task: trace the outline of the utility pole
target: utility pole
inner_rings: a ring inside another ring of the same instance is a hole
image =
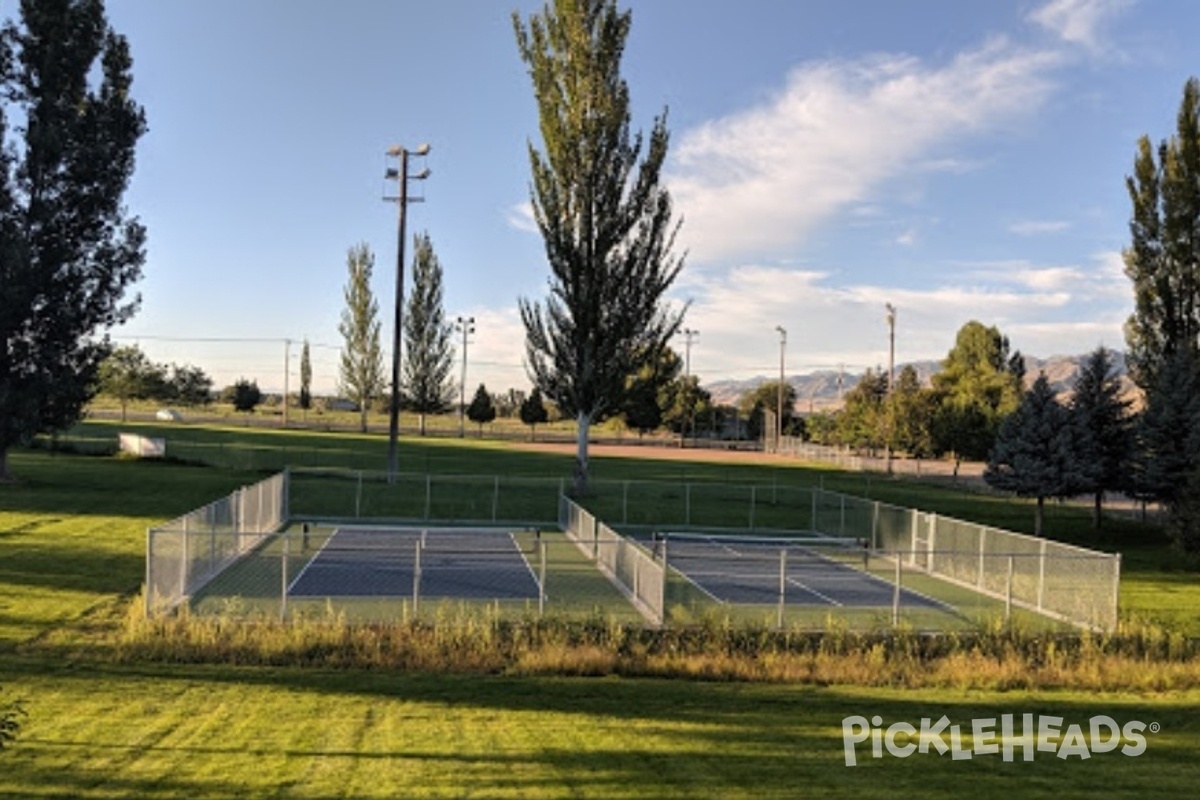
[[[462,333],[462,360],[460,390],[460,406],[459,410],[460,426],[459,435],[461,439],[465,436],[465,396],[467,369],[467,358],[469,339],[469,335],[475,332],[474,317],[460,317],[456,321],[456,326]]]
[[[388,483],[395,483],[398,471],[398,442],[401,365],[401,336],[403,313],[404,283],[404,259],[406,216],[407,205],[411,202],[420,202],[423,198],[408,196],[408,180],[425,180],[431,172],[428,167],[413,175],[409,175],[409,155],[426,156],[430,149],[429,144],[423,144],[411,152],[398,144],[386,150],[386,156],[398,159],[398,167],[388,167],[385,172],[385,180],[396,180],[399,194],[393,197],[385,196],[384,201],[398,203],[398,237],[396,283],[392,353],[392,377],[389,416]]]
[[[695,426],[692,417],[694,405],[690,380],[690,352],[694,339],[698,337],[699,331],[685,327],[683,331],[685,339],[685,380],[684,384],[686,411],[684,422],[681,432],[680,447],[684,448],[688,429]]]

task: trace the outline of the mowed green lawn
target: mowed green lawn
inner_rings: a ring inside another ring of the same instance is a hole
[[[145,528],[261,477],[252,472],[29,452],[12,458],[22,483],[0,489],[0,706],[19,696],[29,714],[15,748],[0,753],[0,797],[639,797],[960,796],[967,787],[976,796],[1187,796],[1200,776],[1200,692],[1102,695],[1062,691],[1033,693],[747,684],[668,680],[441,675],[149,663],[117,666],[89,650],[93,627],[121,618],[142,580]],[[845,767],[841,731],[845,716],[880,716],[884,725],[945,716],[961,725],[1007,713],[1058,716],[1084,727],[1095,714],[1159,725],[1140,757],[1100,752],[1086,760],[1039,752],[1033,764],[984,754],[966,761],[932,753],[871,759],[869,744],[858,745],[859,766]],[[812,482],[1027,530],[1029,505],[939,489],[794,468],[596,459],[596,475],[612,479],[669,478]],[[1171,560],[1153,529],[1116,524],[1099,547],[1127,551],[1122,613],[1171,621],[1196,636],[1200,591],[1195,573],[1162,571]],[[487,444],[408,441],[402,453],[406,463],[468,474],[567,475],[567,458]],[[233,454],[245,445],[269,453],[273,444],[378,464],[382,440],[297,433],[189,430],[201,446],[207,436]],[[1085,512],[1055,508],[1050,531],[1079,542],[1088,538]]]

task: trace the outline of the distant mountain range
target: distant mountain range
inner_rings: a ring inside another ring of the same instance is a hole
[[[856,385],[865,373],[840,372],[833,370],[823,370],[816,372],[786,376],[786,380],[796,389],[799,411],[804,412],[840,408],[842,396]],[[1040,372],[1045,373],[1055,391],[1070,393],[1086,354],[1069,356],[1054,356],[1045,359],[1025,355],[1026,385],[1032,384]],[[773,377],[758,376],[745,380],[719,380],[703,384],[716,402],[722,404],[736,404],[740,397],[763,383],[777,379]],[[907,365],[914,367],[923,385],[930,385],[932,376],[942,369],[941,361],[928,360],[896,365],[897,374]],[[1114,368],[1120,377],[1124,395],[1134,395],[1138,391],[1128,376],[1124,352],[1113,352]]]

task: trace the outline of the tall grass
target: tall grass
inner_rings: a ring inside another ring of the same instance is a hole
[[[1061,689],[1107,691],[1164,691],[1200,688],[1200,642],[1146,623],[1127,623],[1113,635],[1035,633],[1001,625],[975,632],[933,635],[903,629],[856,632],[832,625],[823,633],[750,625],[714,615],[686,628],[655,630],[597,615],[587,620],[544,618],[513,619],[445,603],[433,619],[357,624],[331,612],[282,622],[272,616],[248,619],[241,613],[195,617],[184,614],[147,621],[138,614],[136,602],[120,630],[113,632],[108,650],[116,661],[415,670],[424,672],[526,675],[604,675],[842,685],[1003,690]]]

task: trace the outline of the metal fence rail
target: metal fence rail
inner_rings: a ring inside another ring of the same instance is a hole
[[[280,473],[251,486],[237,490],[229,495],[162,525],[147,529],[147,548],[145,608],[147,616],[177,607],[223,571],[249,553],[283,525],[288,517],[288,473]]]
[[[1030,611],[1085,628],[1112,631],[1117,625],[1120,556],[912,509],[818,489],[813,492],[813,531],[834,536],[859,536],[869,539],[873,550],[901,554],[906,566]]]

